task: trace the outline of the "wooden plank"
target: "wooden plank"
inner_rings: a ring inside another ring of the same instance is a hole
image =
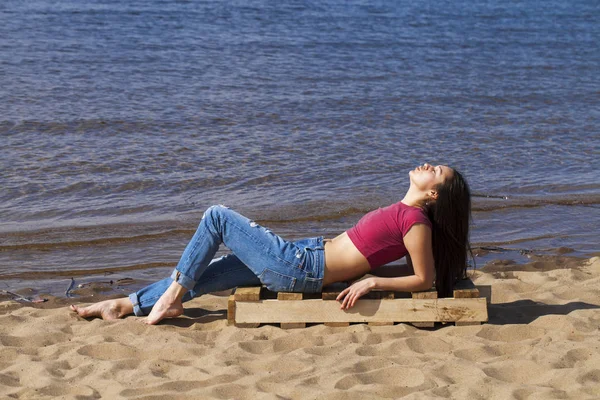
[[[261,287],[260,286],[256,287],[240,287],[236,288],[234,295],[236,301],[259,301],[260,299]]]
[[[322,295],[322,300],[330,301],[335,300],[341,291],[333,291],[331,292],[323,292]],[[346,327],[350,325],[350,323],[348,322],[324,322],[324,325],[330,327]]]
[[[457,282],[454,287],[453,294],[453,298],[476,298],[480,297],[478,289],[475,286],[471,279],[462,279]]]
[[[280,300],[302,300],[303,298],[303,293],[280,292],[279,292],[277,294],[277,299]]]
[[[303,300],[303,293],[298,293],[278,292],[277,297],[277,301]],[[305,328],[307,324],[303,322],[289,323],[285,323],[281,322],[279,326],[283,329],[290,329]]]
[[[453,293],[453,297],[456,298],[476,298],[480,297],[479,294],[479,290],[475,288],[473,289],[464,289],[454,290]]]
[[[431,289],[426,291],[416,292],[412,292],[411,294],[413,299],[437,299],[437,290],[434,288]]]
[[[438,294],[436,288],[434,287],[426,291],[416,292],[411,292],[411,297],[414,299],[428,299],[433,300],[438,298]],[[414,326],[418,328],[432,328],[435,324],[433,320],[427,321],[420,321],[412,320],[406,322],[410,322]]]
[[[260,300],[261,287],[237,287],[233,296],[234,296],[235,307],[234,311],[234,321],[236,327],[241,328],[257,328],[260,324],[260,322],[245,323],[237,321],[236,315],[237,313],[237,305],[243,302],[252,302]]]
[[[372,291],[367,294],[367,296],[362,296],[361,301],[367,298],[374,299],[394,299],[395,293],[391,291]],[[322,300],[336,300],[336,299],[340,292],[322,292]],[[335,327],[345,327],[351,324],[348,322],[324,322],[324,326]],[[395,323],[392,321],[385,322],[369,322],[368,324],[372,326],[383,326],[392,325]]]
[[[235,323],[235,297],[234,295],[230,295],[228,299],[228,304],[227,315],[228,325],[234,325]]]
[[[372,291],[368,294],[371,294],[371,297],[367,297],[367,298],[374,299],[380,299],[393,300],[395,297],[395,292],[391,291]]]
[[[322,292],[322,300],[329,301],[335,301],[341,290],[339,291],[332,291]],[[351,324],[348,322],[325,322],[323,323],[325,326],[332,327],[347,327]],[[341,303],[337,303],[338,305]]]
[[[272,300],[261,300],[257,302],[236,302],[236,323],[290,323],[299,322],[310,323],[361,322],[453,322],[457,321],[484,322],[488,319],[486,299],[482,298],[471,298],[465,299],[444,298],[440,299],[425,299],[359,300],[354,307],[348,310],[340,310],[339,303],[332,301],[326,301],[319,299],[282,301]]]
[[[418,327],[433,327],[436,320],[443,323],[454,322],[458,326],[474,325],[487,321],[487,306],[481,307],[483,298],[489,305],[491,298],[491,285],[474,285],[470,279],[458,281],[453,292],[455,299],[438,299],[435,287],[427,291],[409,293],[399,293],[383,291],[373,291],[362,297],[352,310],[339,310],[339,303],[334,301],[344,286],[327,287],[322,294],[307,295],[301,293],[269,292],[260,287],[247,287],[237,288],[235,292],[228,300],[228,324],[234,324],[239,327],[257,327],[261,323],[280,323],[283,328],[292,328],[305,327],[306,323],[315,322],[334,327],[347,326],[352,322],[366,322],[370,325],[390,325],[396,322],[409,322]],[[251,310],[252,315],[248,315],[245,305],[260,303],[263,311]],[[381,306],[382,300],[394,300],[393,307]],[[275,305],[278,301],[286,306]],[[322,307],[326,302],[328,307]],[[239,311],[240,305],[244,311]],[[314,306],[320,302],[321,306]]]
[[[340,292],[323,292],[321,298],[322,296],[322,300],[326,300],[330,301],[332,300],[336,300],[336,299]]]
[[[371,326],[393,326],[394,324],[394,322],[368,322],[368,325]]]
[[[381,300],[394,300],[394,292],[385,291],[381,291],[377,293],[379,294],[378,295]],[[389,320],[391,321],[374,321],[368,322],[369,327],[370,326],[387,326],[394,325],[394,320]]]

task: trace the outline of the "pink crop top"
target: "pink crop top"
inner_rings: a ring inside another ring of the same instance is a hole
[[[403,257],[408,254],[403,241],[404,236],[415,223],[423,223],[431,228],[431,223],[424,212],[419,208],[406,205],[399,202],[389,206],[372,211],[362,217],[354,227],[347,231],[348,236],[357,248],[367,259],[371,268],[373,269]]]

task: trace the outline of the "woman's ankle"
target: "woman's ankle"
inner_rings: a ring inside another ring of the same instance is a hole
[[[132,314],[134,314],[134,307],[129,298],[119,298],[121,299],[116,299],[116,303],[120,317],[123,317]]]
[[[166,291],[173,300],[181,302],[183,297],[188,291],[188,289],[187,289],[177,282],[173,281]]]

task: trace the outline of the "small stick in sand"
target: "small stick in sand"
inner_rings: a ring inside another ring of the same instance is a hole
[[[45,302],[48,300],[43,298],[39,299],[36,299],[32,300],[15,293],[5,290],[0,290],[0,294],[11,296],[14,300],[19,301],[23,301],[33,303],[40,303]]]
[[[71,298],[72,297],[70,293],[71,289],[74,287],[75,283],[74,278],[71,278],[70,283],[68,287],[65,292],[65,296],[69,298]]]

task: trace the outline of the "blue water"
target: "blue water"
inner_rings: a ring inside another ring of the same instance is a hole
[[[255,1],[27,1],[5,0],[0,3],[0,188],[0,287],[40,287],[51,291],[71,275],[91,280],[104,275],[141,279],[163,275],[176,261],[205,207],[222,202],[266,224],[286,237],[334,235],[352,226],[365,211],[400,200],[408,186],[408,171],[423,162],[450,164],[465,173],[475,194],[472,239],[476,247],[496,248],[492,255],[481,251],[480,266],[493,257],[519,257],[524,254],[569,254],[582,257],[600,253],[600,176],[596,167],[600,153],[600,5],[597,1],[527,0],[504,3],[480,0],[466,2],[294,1],[279,2]]]

